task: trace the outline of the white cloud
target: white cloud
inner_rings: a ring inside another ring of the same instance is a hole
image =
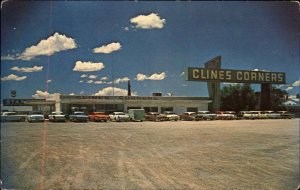
[[[10,55],[5,56],[1,56],[1,60],[5,60],[9,61],[19,59],[17,58],[19,55],[20,54],[14,55],[8,54]]]
[[[76,95],[74,93],[70,93],[69,95]]]
[[[140,73],[138,75],[137,73],[136,79],[137,81],[150,80],[161,80],[165,79],[167,75],[165,74],[167,73],[163,72],[159,74],[157,73],[155,73],[150,76],[145,75]]]
[[[284,90],[289,91],[293,89],[294,88],[290,86],[291,87],[288,87]]]
[[[87,62],[77,61],[75,64],[75,68],[74,66],[73,71],[86,72],[94,71],[98,71],[103,69],[105,67],[103,63],[99,62],[100,63]]]
[[[79,77],[84,78],[88,76],[89,75],[84,74]]]
[[[60,95],[60,93],[55,93],[51,94],[46,91],[44,91],[44,92],[40,90],[36,90],[36,93],[33,95],[31,96],[34,98],[40,98],[51,99],[55,99],[56,96]]]
[[[296,87],[294,86],[300,86],[300,79],[292,83],[292,86]]]
[[[140,15],[130,19],[130,22],[136,25],[136,28],[145,29],[151,29],[156,28],[160,29],[164,27],[165,21],[165,19],[161,19],[158,14],[152,13],[148,15]]]
[[[95,84],[105,84],[106,82],[99,80],[101,81],[94,81]]]
[[[125,31],[129,31],[129,27],[125,27],[124,29]]]
[[[97,77],[97,75],[91,75],[87,78],[92,79],[98,78]]]
[[[108,88],[105,88],[94,94],[94,95],[99,96],[113,96],[111,95],[120,96],[127,96],[128,92],[127,89],[116,88],[115,86],[115,88],[111,87],[106,87]],[[135,96],[138,94],[135,92],[131,92],[132,97],[133,96]]]
[[[53,81],[50,79],[45,82],[50,83]]]
[[[63,51],[76,48],[77,46],[75,40],[64,35],[58,34],[60,33],[55,33],[54,35],[45,40],[41,40],[38,44],[25,49],[23,53],[16,57],[16,59],[29,60],[30,60],[37,56],[46,55],[50,56],[57,52]]]
[[[12,74],[9,75],[2,78],[0,79],[3,81],[8,81],[12,80],[19,81],[25,80],[27,77],[28,76],[24,76],[20,77],[16,75]]]
[[[33,72],[39,72],[43,70],[43,66],[36,66],[32,67],[24,67],[18,68],[20,67],[15,67],[9,68],[12,70],[20,72],[24,72],[28,73]]]
[[[119,78],[115,79],[114,83],[117,84],[129,81],[130,79],[127,77],[122,77],[124,78]]]
[[[95,53],[103,53],[108,54],[113,52],[116,51],[120,50],[122,46],[121,45],[119,42],[114,42],[106,45],[104,45],[100,47],[94,48],[93,51]]]
[[[105,76],[100,79],[101,80],[106,80],[110,79],[106,76]]]
[[[92,81],[94,80],[88,80],[87,83],[89,83],[89,84],[94,82]]]
[[[83,94],[84,92],[85,91],[81,91],[80,94]]]
[[[80,79],[79,83],[83,83],[85,81],[81,80]]]
[[[184,76],[185,72],[183,72],[178,76]]]

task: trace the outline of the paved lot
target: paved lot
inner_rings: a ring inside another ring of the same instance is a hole
[[[74,190],[91,189],[201,189],[241,189],[294,190],[299,184],[299,119],[287,120],[255,120],[233,121],[165,122],[117,123],[113,122],[105,123],[30,123],[1,123],[1,178],[5,189],[40,189],[43,139],[43,131],[46,126],[46,145],[45,170],[43,184],[44,189],[70,189]]]

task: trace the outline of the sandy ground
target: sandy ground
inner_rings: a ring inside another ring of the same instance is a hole
[[[9,189],[40,189],[41,182],[43,135],[44,126],[46,127],[45,172],[41,189],[68,189],[72,190],[123,189],[192,189],[209,190],[213,189],[274,190],[295,190],[300,183],[299,164],[299,119],[291,120],[254,120],[234,121],[164,122],[118,123],[114,122],[102,123],[91,122],[87,123],[1,123],[1,172],[2,188]]]

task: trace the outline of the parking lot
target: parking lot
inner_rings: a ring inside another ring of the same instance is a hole
[[[240,189],[295,190],[299,184],[299,119],[280,119],[276,120],[236,120],[157,122],[123,122],[53,123],[49,122],[43,123],[11,122],[1,123],[1,172],[2,188],[9,189],[40,189],[41,180],[44,128],[46,128],[46,141],[44,167],[43,189],[132,189]]]

